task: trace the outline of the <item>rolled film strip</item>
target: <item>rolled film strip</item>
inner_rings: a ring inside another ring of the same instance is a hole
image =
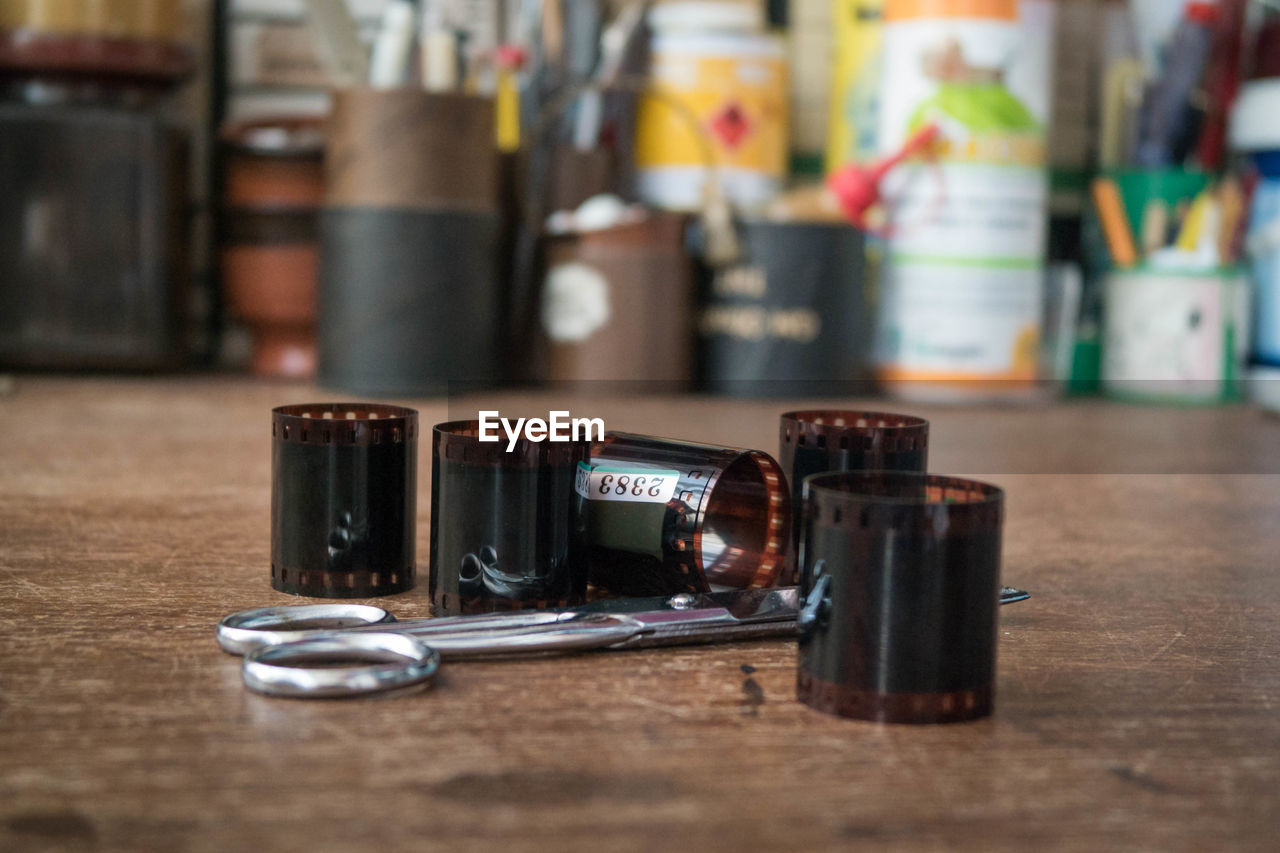
[[[433,429],[430,590],[437,613],[452,614],[569,606],[585,600],[587,576],[585,547],[574,525],[574,482],[578,464],[589,460],[590,443],[585,440],[563,442],[518,440],[509,451],[507,441],[480,442],[478,420],[441,423]]]
[[[803,410],[784,413],[781,417],[779,460],[790,484],[792,503],[796,517],[793,521],[790,553],[793,572],[792,583],[798,583],[799,562],[796,558],[803,521],[802,491],[804,478],[814,474],[839,471],[884,470],[925,473],[927,469],[929,423],[915,416],[883,412],[847,410]]]
[[[976,719],[992,712],[1004,494],[995,486],[957,478],[901,472],[843,472],[813,476],[807,483],[803,545],[805,609],[814,619],[801,618],[797,696],[802,702],[827,713],[881,722],[938,723]]]
[[[363,403],[320,403],[283,406],[272,410],[271,584],[282,592],[319,597],[356,598],[393,594],[411,589],[415,582],[417,443],[418,431],[417,412],[409,408]]]
[[[619,595],[642,596],[775,586],[785,574],[791,513],[785,478],[776,460],[761,451],[690,443],[655,437],[612,432],[593,448],[590,465],[581,466],[576,484],[578,521],[587,544],[592,585]]]

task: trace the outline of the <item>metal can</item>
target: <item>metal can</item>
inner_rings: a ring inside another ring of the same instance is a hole
[[[692,210],[702,206],[703,188],[712,164],[725,196],[733,203],[749,206],[769,201],[781,188],[787,169],[787,67],[784,44],[762,31],[759,10],[742,4],[719,2],[680,2],[659,5],[648,16],[652,29],[652,89],[639,104],[636,143],[637,189],[642,200],[662,208]]]

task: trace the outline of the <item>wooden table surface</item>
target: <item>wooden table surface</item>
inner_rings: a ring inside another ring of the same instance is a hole
[[[881,726],[824,716],[794,701],[795,643],[777,641],[446,666],[431,691],[389,698],[317,702],[266,698],[243,689],[238,660],[219,651],[212,637],[216,620],[236,609],[295,601],[268,586],[271,406],[336,397],[311,388],[223,378],[136,379],[19,377],[0,414],[0,849],[422,849],[648,849],[1001,848],[1276,849],[1280,828],[1280,424],[1249,409],[1160,409],[1091,402],[1018,409],[903,407],[932,419],[931,469],[983,477],[1008,489],[1003,579],[1032,592],[1032,600],[1001,611],[997,708],[993,719],[949,726]],[[615,428],[776,451],[777,415],[792,402],[665,398],[594,400],[590,410]],[[418,521],[419,590],[378,602],[405,616],[426,615],[430,443],[420,453]],[[487,399],[505,412],[539,413],[565,402],[545,395],[510,394]],[[424,426],[446,418],[448,403],[416,400]],[[454,400],[453,416],[475,410],[478,400]]]

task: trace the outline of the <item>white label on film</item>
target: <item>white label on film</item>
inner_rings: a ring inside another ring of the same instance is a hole
[[[577,471],[575,487],[578,494],[587,500],[654,503],[666,503],[673,497],[679,480],[679,472],[675,470],[604,467],[590,467],[580,461]]]

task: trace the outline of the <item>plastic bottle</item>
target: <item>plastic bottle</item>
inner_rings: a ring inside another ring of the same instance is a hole
[[[1034,396],[1039,363],[1047,216],[1047,128],[1050,106],[1054,5],[1048,0],[885,0],[883,34],[884,61],[879,117],[879,147],[882,154],[898,150],[907,137],[932,121],[942,129],[934,150],[936,165],[901,168],[889,174],[884,192],[891,212],[877,340],[877,363],[888,389],[899,396],[933,399]]]

